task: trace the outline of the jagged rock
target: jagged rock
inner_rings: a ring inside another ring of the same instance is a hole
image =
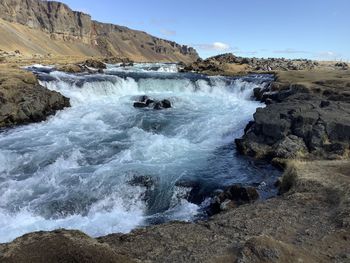
[[[48,116],[53,114],[57,111],[70,106],[69,99],[54,91],[51,91],[39,85],[38,81],[32,73],[14,69],[10,69],[6,70],[0,70],[0,128],[16,125],[42,121]]]
[[[136,108],[144,108],[149,106],[145,103],[143,102],[134,102],[133,106]]]
[[[239,185],[233,185],[228,187],[223,191],[214,197],[208,209],[208,213],[211,215],[219,213],[221,211],[225,211],[236,207],[245,203],[250,203],[257,200],[259,198],[259,194],[257,190],[253,187],[246,187]]]
[[[225,66],[230,64],[235,65],[244,65],[248,66],[250,70],[259,71],[274,71],[303,70],[307,70],[314,69],[318,64],[314,61],[303,59],[296,59],[292,60],[281,58],[282,59],[272,58],[248,58],[238,57],[231,53],[227,53],[208,58],[205,60],[198,60],[187,66],[183,68],[183,71],[193,71],[206,73],[207,72],[225,72]]]
[[[141,175],[138,176],[136,175],[132,177],[132,178],[128,183],[133,186],[140,186],[144,187],[149,188],[153,187],[155,185],[155,181],[153,177],[144,175],[145,176]]]
[[[161,106],[164,108],[171,108],[171,102],[169,100],[165,99],[161,101]]]
[[[292,159],[303,155],[303,154],[308,152],[307,148],[302,138],[298,137],[294,135],[289,135],[276,144],[274,151],[277,158]]]
[[[254,123],[249,124],[242,139],[236,139],[237,150],[242,153],[258,158],[264,158],[268,159],[279,158],[294,158],[309,154],[317,156],[322,156],[326,158],[333,158],[333,154],[345,154],[349,146],[350,138],[350,104],[342,101],[333,101],[332,103],[320,97],[303,92],[300,88],[293,92],[287,96],[279,96],[278,93],[269,97],[272,101],[277,101],[277,103],[273,103],[264,108],[258,108],[254,116]],[[338,146],[329,147],[334,144]],[[280,92],[285,93],[285,89]]]
[[[344,62],[339,62],[335,64],[335,67],[340,69],[343,70],[348,70],[349,68],[348,64]]]
[[[85,61],[81,64],[85,67],[88,67],[98,69],[106,69],[106,64],[101,61],[92,59],[89,59]]]
[[[142,108],[151,107],[156,110],[171,108],[171,103],[169,100],[165,99],[161,101],[157,101],[148,97],[149,96],[144,95],[140,97],[139,96],[138,101],[137,101],[133,104],[135,108]]]
[[[80,66],[81,65],[71,64],[68,64],[66,65],[57,66],[56,69],[56,70],[61,71],[68,73],[80,73],[85,71],[86,70],[85,68]]]

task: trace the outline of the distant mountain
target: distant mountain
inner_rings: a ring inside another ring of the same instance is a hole
[[[158,38],[141,31],[133,30],[126,27],[110,24],[102,23],[92,20],[90,15],[80,12],[73,11],[66,5],[59,2],[35,0],[1,0],[0,5],[0,49],[7,51],[19,50],[23,54],[40,54],[45,55],[49,53],[56,55],[97,56],[117,56],[126,57],[138,61],[177,61],[190,62],[198,59],[198,55],[195,49],[184,45],[180,45],[174,42]]]

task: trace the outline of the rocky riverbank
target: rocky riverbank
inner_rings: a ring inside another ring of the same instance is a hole
[[[280,195],[265,201],[257,201],[237,207],[233,206],[205,221],[193,223],[175,222],[137,229],[128,234],[114,234],[94,239],[78,231],[60,230],[49,232],[30,233],[8,244],[0,244],[0,262],[59,262],[66,261],[89,262],[259,262],[350,262],[350,169],[349,154],[350,132],[349,127],[350,119],[349,102],[350,82],[350,73],[345,66],[339,67],[332,64],[318,64],[302,70],[291,69],[274,71],[276,81],[266,90],[255,89],[256,98],[265,102],[267,106],[256,111],[253,122],[249,123],[242,138],[235,141],[242,154],[270,160],[286,169],[278,184]],[[220,74],[230,75],[240,73],[255,72],[249,64],[241,65],[225,61],[215,61],[221,68]]]
[[[331,71],[317,70],[313,71],[281,72],[276,74],[276,80],[268,90],[254,90],[258,99],[267,103],[267,107],[258,109],[254,116],[254,121],[247,126],[244,136],[236,141],[239,150],[244,154],[257,158],[273,159],[277,158],[288,159],[292,158],[313,159],[349,159],[350,125],[350,70],[335,70]]]
[[[290,164],[283,177],[282,184],[287,192],[280,196],[266,201],[245,205],[219,214],[206,221],[194,223],[175,222],[143,228],[133,231],[129,234],[114,234],[94,239],[78,231],[59,230],[51,232],[38,232],[25,235],[8,244],[0,245],[0,256],[1,262],[65,262],[69,261],[86,262],[244,262],[348,262],[350,258],[349,242],[350,238],[350,211],[349,207],[350,179],[349,174],[350,166],[348,161],[323,161],[305,162],[295,161]]]
[[[39,85],[39,84],[36,78],[32,73],[5,64],[0,66],[0,128],[10,127],[16,125],[25,124],[45,120],[48,116],[53,114],[57,111],[70,106],[69,99],[54,91],[51,91]]]

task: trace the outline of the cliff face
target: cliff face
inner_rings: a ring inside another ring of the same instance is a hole
[[[91,55],[91,48],[99,55],[118,56],[124,56],[136,60],[147,60],[154,61],[158,60],[169,61],[181,61],[188,62],[196,60],[198,56],[197,52],[191,47],[183,46],[176,43],[151,36],[144,32],[130,29],[126,27],[92,21],[91,16],[80,12],[72,11],[68,6],[60,2],[33,0],[1,0],[0,5],[0,18],[10,23],[16,28],[9,28],[8,23],[6,29],[2,28],[7,33],[15,31],[15,35],[21,37],[21,33],[25,29],[18,30],[18,24],[30,28],[34,39],[37,32],[44,33],[48,36],[48,42],[64,41],[65,45],[70,44],[74,45],[81,44],[85,45],[85,48],[80,48],[82,55]],[[0,39],[0,47],[6,49],[6,44],[1,43]],[[35,40],[32,45],[36,45]],[[53,50],[48,49],[48,52]]]

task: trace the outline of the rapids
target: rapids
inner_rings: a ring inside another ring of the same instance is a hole
[[[253,89],[269,83],[272,76],[254,75],[242,78],[210,77],[189,73],[178,73],[175,64],[136,64],[132,67],[123,68],[119,65],[109,65],[103,74],[68,74],[38,65],[27,68],[38,74],[41,84],[51,90],[57,91],[70,98],[72,107],[59,112],[44,122],[18,127],[0,133],[0,242],[8,242],[23,234],[34,231],[60,228],[79,229],[93,236],[98,236],[116,232],[128,232],[139,226],[174,220],[190,221],[202,217],[206,194],[230,184],[239,183],[258,186],[264,198],[273,194],[271,175],[277,173],[270,166],[253,162],[236,154],[234,139],[241,136],[244,128],[251,119],[257,107],[264,106],[251,98]],[[142,94],[158,99],[170,99],[173,108],[160,110],[134,108],[133,103]],[[191,184],[200,185],[199,196],[203,197],[192,203],[186,199]],[[147,178],[151,184],[130,183],[136,178]]]

